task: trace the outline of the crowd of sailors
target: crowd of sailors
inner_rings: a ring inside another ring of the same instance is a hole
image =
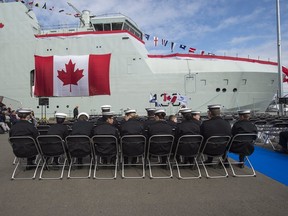
[[[204,139],[204,143],[210,136],[229,136],[233,137],[237,134],[251,133],[256,134],[258,133],[257,127],[253,123],[249,121],[250,117],[250,110],[243,110],[238,112],[238,120],[232,124],[221,116],[221,105],[208,105],[207,120],[201,120],[201,113],[198,111],[194,111],[188,108],[181,108],[177,114],[167,117],[164,109],[146,108],[147,116],[144,118],[138,117],[135,109],[129,109],[125,110],[125,115],[121,120],[117,119],[109,104],[101,106],[102,116],[96,119],[91,117],[85,112],[78,112],[78,105],[74,110],[74,121],[69,125],[64,122],[68,115],[64,113],[55,113],[56,123],[51,125],[47,130],[47,135],[58,135],[64,140],[69,135],[85,135],[91,137],[95,135],[113,135],[119,140],[121,136],[128,135],[143,135],[148,138],[154,135],[174,135],[176,144],[179,138],[184,135],[202,135]],[[10,137],[15,136],[30,136],[36,140],[39,133],[32,110],[23,108],[16,112],[11,110],[10,120],[11,124],[3,129],[8,132]],[[231,145],[229,151],[239,154],[239,162],[244,162],[244,157],[251,155],[254,151],[254,143],[241,143]],[[288,132],[284,132],[284,136],[280,136],[281,152],[287,153],[287,138],[285,139],[282,137],[288,137]],[[35,158],[27,158],[27,165],[33,165]],[[208,157],[205,163],[211,163],[214,157]],[[192,158],[185,158],[184,162],[191,162]],[[82,164],[81,158],[78,158],[78,163]],[[244,167],[244,163],[240,163],[240,167]],[[14,119],[15,114],[15,121],[12,123],[11,119]],[[10,111],[5,110],[5,115]],[[213,154],[213,148],[209,154]]]

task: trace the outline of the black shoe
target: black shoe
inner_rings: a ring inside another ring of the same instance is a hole
[[[238,165],[239,168],[244,168],[245,167],[244,162],[240,162]]]

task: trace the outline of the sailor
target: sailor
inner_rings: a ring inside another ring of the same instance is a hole
[[[63,124],[67,116],[67,114],[63,113],[55,113],[56,120],[56,124],[52,124],[49,129],[48,127],[47,135],[56,135],[60,136],[63,140],[69,135],[69,130],[68,126]]]
[[[72,130],[70,133],[70,135],[85,135],[91,137],[92,137],[93,133],[93,127],[94,127],[93,123],[88,121],[89,119],[89,115],[85,112],[80,112],[77,117],[77,121],[73,123]],[[80,164],[78,167],[78,168],[82,168],[81,163],[82,165],[83,161],[83,158],[77,158],[78,164]]]
[[[177,116],[175,115],[169,115],[168,120],[168,124],[170,124],[173,128],[175,131],[177,127],[177,121],[178,123]]]
[[[91,137],[92,137],[93,131],[93,124],[87,120],[89,120],[89,115],[85,112],[80,112],[77,117],[77,121],[73,124],[71,133],[69,134],[72,135],[85,135]]]
[[[103,115],[102,117],[104,121],[103,123],[96,126],[93,130],[93,135],[112,135],[116,137],[118,140],[119,136],[119,132],[118,129],[114,126],[113,121],[114,123],[114,112],[112,111],[108,111],[110,112],[103,112],[102,115]]]
[[[56,135],[60,136],[64,141],[69,134],[69,130],[68,126],[63,124],[67,116],[67,114],[63,113],[55,113],[56,120],[56,124],[53,124],[48,128],[47,135]],[[53,160],[53,164],[58,165],[58,157],[54,157]]]
[[[125,119],[126,121],[121,124],[120,127],[120,132],[121,136],[128,135],[144,135],[144,127],[142,123],[137,119],[136,110],[132,109],[128,109],[126,110],[125,111]]]
[[[17,114],[20,119],[21,120],[17,121],[14,125],[12,125],[10,132],[9,130],[9,135],[10,137],[19,136],[29,136],[36,140],[36,139],[39,134],[35,126],[28,121],[29,115],[30,115],[32,110],[27,108],[22,108],[17,111]],[[27,168],[25,169],[30,169],[32,168],[31,165],[35,165],[34,161],[35,159],[35,157],[29,157],[31,158],[27,158]]]
[[[188,109],[188,110],[183,111],[182,113],[184,117],[184,120],[179,124],[178,124],[176,137],[179,138],[184,135],[199,135],[200,133],[200,127],[201,123],[199,119],[200,113],[199,111],[193,111]]]
[[[187,109],[182,111],[183,118],[184,118],[182,122],[178,124],[176,132],[176,140],[177,142],[179,138],[184,135],[199,135],[200,133],[200,127],[201,123],[199,119],[200,119],[200,112],[198,111],[193,111],[189,109]],[[184,161],[186,163],[188,162],[193,164],[194,158],[191,157],[187,158],[185,156]],[[180,159],[177,155],[177,159],[180,163]]]
[[[101,117],[97,120],[96,124],[99,125],[106,122],[106,118],[104,116],[106,112],[110,112],[111,108],[111,105],[103,105],[99,108],[101,108],[102,117]]]
[[[95,127],[93,130],[93,135],[111,135],[116,137],[118,141],[119,137],[119,133],[118,129],[114,126],[113,121],[114,123],[114,112],[110,111],[108,112],[103,112],[102,114],[103,122]],[[110,149],[108,144],[106,149],[105,147],[105,151],[101,151],[100,154],[110,155],[115,153],[114,150],[115,150],[114,147],[111,148]],[[102,157],[103,161],[103,163],[111,163],[115,162],[115,158],[116,159],[113,155],[113,157],[107,156],[109,157]],[[95,148],[96,155],[98,153],[97,148]]]
[[[126,110],[125,111],[125,121],[122,122],[122,124],[120,124],[120,132],[121,136],[130,135],[145,135],[144,127],[142,123],[137,119],[136,110],[132,109],[128,109]],[[137,159],[138,158],[132,158],[132,163],[135,163]],[[128,159],[126,156],[124,159],[125,163],[128,163]],[[136,141],[137,138],[134,140],[132,138],[129,140],[133,141]],[[133,153],[134,152],[130,153],[133,154]]]
[[[172,126],[168,124],[166,120],[165,119],[166,114],[165,110],[161,109],[159,109],[155,111],[155,123],[149,125],[148,128],[148,136],[149,138],[154,135],[174,135],[174,131]],[[162,160],[161,163],[166,163],[167,157],[162,157],[161,160]],[[169,149],[164,149],[165,151],[169,151]],[[152,150],[154,149],[149,149]]]
[[[156,108],[146,108],[147,114],[147,118],[144,122],[143,125],[145,130],[147,130],[149,125],[153,124],[154,122],[155,124],[155,114]]]
[[[208,108],[208,116],[209,120],[203,121],[200,127],[200,133],[204,138],[203,144],[204,143],[205,143],[208,138],[212,136],[231,136],[231,127],[229,123],[230,122],[225,121],[220,115],[221,113],[221,109],[220,111],[221,106],[217,104],[218,105],[209,105]],[[206,163],[210,163],[213,161],[213,157],[208,157],[208,159],[204,162]],[[214,153],[213,151],[205,152],[204,150],[204,153],[209,153],[207,154],[213,155]],[[205,150],[210,148],[206,146]]]
[[[249,121],[250,117],[250,110],[240,110],[242,111],[238,111],[239,119],[237,122],[235,122],[232,128],[232,135],[234,136],[238,134],[244,134],[246,133],[257,134],[258,132],[257,128],[253,123]],[[250,142],[241,143],[233,142],[231,146],[229,151],[234,153],[239,154],[239,162],[244,162],[244,157],[247,156],[251,155],[254,151],[254,144]],[[239,166],[240,168],[244,168],[244,163],[240,163]]]

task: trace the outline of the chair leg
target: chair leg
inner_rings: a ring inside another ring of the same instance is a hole
[[[82,163],[84,164],[74,164],[74,166],[73,165],[73,158],[71,158],[68,171],[68,175],[67,178],[70,179],[70,178],[73,179],[84,179],[88,178],[88,180],[91,176],[91,171],[94,160],[94,157],[92,156],[90,156],[90,162],[86,164]],[[77,165],[80,165],[86,167],[84,166],[88,167],[87,166],[89,167],[88,174],[87,176],[71,176],[71,172],[73,172],[70,170],[75,166]]]
[[[122,167],[121,165],[122,169],[121,174],[122,178],[134,179],[145,178],[145,156],[143,155],[140,156],[141,158],[142,163],[140,164],[131,164],[129,165],[141,166],[142,168],[142,176],[125,176],[125,165],[128,165],[126,164],[125,164],[125,160],[122,160]],[[138,161],[138,156],[137,159]]]
[[[248,157],[249,156],[245,156],[245,158],[243,162],[237,162],[239,161],[231,162],[229,159],[228,157],[228,162],[234,177],[256,177],[256,173],[253,166]],[[251,174],[237,174],[234,168],[233,169],[233,165],[245,164],[245,160],[247,161],[248,165],[249,165],[251,170]]]
[[[25,165],[27,166],[31,166],[35,167],[35,172],[34,170],[33,176],[28,178],[29,177],[16,177],[16,173],[18,169],[21,165],[22,161],[21,163],[21,158],[17,158],[17,160],[15,161],[17,161],[15,165],[16,165],[13,171],[11,178],[11,180],[15,180],[20,179],[18,180],[23,179],[21,180],[28,179],[35,179],[36,177],[37,172],[41,162],[41,159],[39,159],[36,165]]]
[[[199,160],[201,161],[201,165],[202,165],[205,171],[207,179],[208,178],[224,178],[228,177],[228,173],[226,168],[221,157],[218,157],[218,158],[220,162],[220,164],[223,169],[225,173],[225,175],[209,175],[209,174],[208,170],[206,166],[209,165],[218,165],[219,163],[212,162],[205,165],[205,164],[202,158]]]
[[[181,179],[197,179],[202,177],[198,162],[197,161],[196,157],[194,157],[194,165],[189,163],[190,164],[181,165],[180,166],[178,162],[175,157],[175,159],[174,159],[176,166],[178,174],[178,178]],[[181,175],[181,169],[179,168],[183,167],[190,166],[193,166],[191,165],[196,166],[198,172],[198,176],[194,176],[184,177]]]
[[[154,179],[160,179],[173,178],[173,173],[170,161],[170,157],[168,155],[167,158],[167,163],[165,164],[162,163],[156,164],[151,163],[151,159],[150,161],[149,157],[147,158],[149,170],[150,178],[152,179],[156,178]],[[167,166],[168,164],[168,170],[169,168],[170,175],[164,176],[153,176],[152,172],[152,168],[153,166],[156,167],[162,166],[165,165]]]
[[[116,179],[117,177],[118,166],[119,160],[118,155],[116,155],[115,158],[115,165],[107,164],[106,166],[105,164],[99,165],[98,163],[98,159],[96,156],[94,171],[93,178],[96,179],[105,180],[109,180]],[[97,172],[99,169],[99,167],[114,167],[114,175],[111,177],[99,177],[97,176]],[[101,159],[101,157],[99,157],[99,162]]]

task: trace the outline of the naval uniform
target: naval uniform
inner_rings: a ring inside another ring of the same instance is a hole
[[[191,120],[185,120],[180,123],[177,128],[177,132],[176,134],[178,138],[184,135],[199,135],[200,133],[200,129],[201,121],[200,121],[193,119]]]
[[[130,135],[145,135],[144,127],[142,123],[138,119],[134,118],[131,118],[124,122],[120,125],[120,132],[121,136]],[[139,139],[135,138],[130,138],[129,141],[131,142],[127,143],[123,144],[123,153],[126,155],[130,156],[130,155],[134,156],[135,155],[139,155],[144,152],[144,147],[143,142],[139,142]],[[137,159],[138,158],[132,158],[132,163],[135,163]],[[124,157],[125,163],[128,163],[128,157]],[[133,145],[133,148],[129,148],[129,144],[130,143],[130,145]]]
[[[152,124],[148,126],[148,137],[150,137],[154,135],[174,135],[174,131],[172,126],[167,123],[167,121],[163,120],[159,120],[157,121],[156,121]],[[169,151],[171,147],[163,144],[158,144],[160,145],[153,145],[154,147],[150,146],[150,153],[152,153],[154,152],[158,154],[165,153]],[[162,164],[166,158],[162,157]]]
[[[20,120],[14,124],[9,132],[9,136],[11,137],[16,136],[29,136],[33,138],[36,142],[36,139],[39,134],[38,130],[30,123],[26,120]],[[32,165],[35,158],[36,157],[30,157],[32,158],[27,158],[27,165]],[[13,149],[13,151],[17,152],[17,149]],[[33,148],[34,150],[34,147]]]
[[[88,121],[79,120],[73,124],[71,133],[69,134],[72,135],[85,135],[91,137],[92,137],[93,128],[94,124]]]
[[[204,145],[207,139],[212,136],[231,136],[231,128],[230,124],[219,116],[215,116],[208,120],[202,122],[201,126],[200,127],[200,132],[204,139],[203,145]],[[205,147],[204,153],[211,155],[216,154],[217,154],[218,150],[213,149],[213,147],[210,147],[209,145]],[[212,159],[214,158],[208,158],[208,162],[212,162]],[[222,151],[222,150],[223,149],[219,150]]]
[[[63,139],[64,139],[69,135],[69,131],[67,125],[63,125],[63,124],[56,123],[56,124],[50,126],[50,127],[47,132],[47,135],[57,135],[61,137]]]
[[[112,162],[115,162],[115,158],[116,159],[114,155],[116,155],[115,143],[113,139],[113,142],[111,143],[106,142],[105,145],[95,145],[95,150],[96,154],[101,156],[102,158],[103,156],[103,163],[109,163],[109,159],[111,163]],[[96,126],[93,130],[93,135],[112,135],[119,139],[119,133],[118,129],[114,126],[108,123],[109,122],[105,122],[101,124]],[[104,140],[103,138],[103,142],[105,142]]]
[[[180,137],[184,135],[199,135],[200,133],[200,129],[201,121],[199,121],[195,119],[190,119],[192,120],[185,120],[183,121],[179,124],[178,125],[176,132],[176,136],[177,142]],[[177,153],[182,155],[186,152],[194,152],[198,151],[199,147],[199,145],[179,145]],[[194,159],[193,157],[185,157],[185,158],[184,162],[188,162],[192,163]],[[180,163],[180,159],[177,155],[177,159]],[[176,144],[175,147],[176,149]]]
[[[257,127],[252,123],[248,120],[247,120],[243,119],[245,120],[240,120],[235,123],[232,128],[232,135],[250,133],[257,134],[258,132]],[[240,155],[240,161],[244,161],[241,159],[244,159],[244,156],[248,156],[252,154],[254,151],[254,145],[251,143],[242,143],[233,142],[233,143],[230,148],[230,152],[237,153]]]

